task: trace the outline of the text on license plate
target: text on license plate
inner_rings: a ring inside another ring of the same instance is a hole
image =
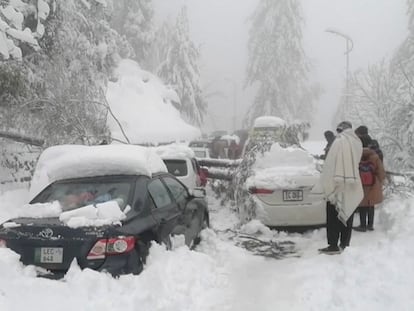
[[[63,261],[63,248],[53,247],[49,248],[44,247],[40,248],[36,248],[35,251],[35,262],[40,263],[62,263]]]
[[[283,190],[283,200],[286,201],[303,201],[303,191],[301,190]]]

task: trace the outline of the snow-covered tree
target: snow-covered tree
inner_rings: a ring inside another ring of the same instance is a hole
[[[302,45],[302,17],[300,0],[260,0],[250,19],[252,24],[249,35],[248,47],[249,59],[247,69],[246,86],[252,86],[258,88],[254,102],[247,114],[246,120],[250,125],[255,118],[262,115],[272,115],[281,117],[288,121],[299,119],[308,120],[313,108],[313,103],[319,94],[317,88],[310,87],[307,79],[308,65]]]
[[[46,139],[46,144],[67,143],[95,143],[109,134],[106,125],[107,109],[103,90],[117,63],[121,56],[128,57],[128,44],[118,33],[109,26],[110,9],[105,1],[87,0],[79,1],[75,0],[57,1],[55,10],[45,23],[45,34],[39,42],[41,49],[37,52],[25,56],[20,64],[14,64],[14,84],[21,86],[18,96],[10,107],[1,112],[2,124],[11,127],[30,133],[36,130],[40,137]],[[11,64],[7,63],[0,66],[0,79],[2,71],[8,72]],[[11,90],[6,96],[13,97]]]
[[[38,51],[39,47],[38,40],[43,36],[45,29],[43,24],[48,17],[55,4],[54,0],[20,1],[21,0],[4,0],[0,2],[0,59],[6,60],[10,58],[17,59],[21,59],[26,49],[30,48]]]
[[[205,113],[207,104],[203,96],[200,78],[200,71],[198,65],[200,54],[199,50],[191,40],[189,32],[189,25],[186,7],[183,7],[178,17],[174,26],[166,22],[157,36],[159,38],[157,47],[160,64],[157,71],[158,75],[178,93],[181,103],[179,110],[188,121],[199,126],[203,121],[203,116]]]
[[[154,13],[152,0],[112,0],[113,10],[111,22],[112,27],[120,34],[125,36],[127,40],[131,45],[135,53],[135,58],[144,69],[151,69],[152,46],[155,34],[153,19]]]

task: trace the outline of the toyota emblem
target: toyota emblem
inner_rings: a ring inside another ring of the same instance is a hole
[[[39,232],[38,236],[45,238],[51,238],[53,235],[53,231],[49,228],[47,228]]]

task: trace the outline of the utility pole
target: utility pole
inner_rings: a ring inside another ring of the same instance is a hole
[[[337,30],[330,28],[329,28],[325,31],[336,35],[337,35],[345,39],[346,41],[346,49],[345,53],[346,57],[346,75],[345,96],[345,111],[348,107],[349,101],[349,87],[350,67],[350,62],[349,55],[352,50],[354,45],[352,39],[347,35]]]

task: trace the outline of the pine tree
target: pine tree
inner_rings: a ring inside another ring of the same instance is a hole
[[[180,98],[181,102],[179,109],[185,118],[192,123],[197,125],[201,125],[203,121],[203,116],[206,110],[206,102],[202,93],[198,63],[200,56],[200,52],[192,41],[189,34],[189,26],[186,7],[183,7],[177,19],[174,27],[166,23],[161,29],[158,35],[160,44],[156,47],[159,49],[159,58],[161,62],[158,68],[158,75],[177,92]]]
[[[144,69],[152,69],[152,55],[153,43],[155,35],[153,20],[154,13],[152,0],[113,0],[113,9],[111,25],[119,34],[124,35],[126,39],[131,45],[135,53],[134,60],[135,58]]]
[[[307,79],[308,65],[302,45],[302,20],[300,0],[261,0],[251,18],[252,23],[249,36],[248,47],[249,59],[247,69],[246,86],[252,86],[257,87],[257,93],[253,104],[250,108],[246,117],[247,123],[251,124],[256,117],[263,115],[271,115],[280,117],[288,121],[298,119],[309,120],[309,116],[313,109],[313,102],[316,98],[318,93],[316,88],[309,87]]]

